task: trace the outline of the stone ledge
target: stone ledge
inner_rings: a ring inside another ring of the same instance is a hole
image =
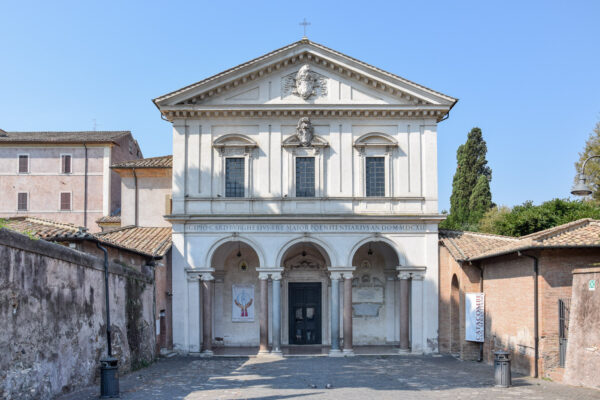
[[[103,258],[98,257],[54,243],[46,241],[42,239],[31,239],[27,236],[10,230],[5,228],[0,228],[0,245],[1,245],[60,260],[70,263],[97,270],[104,271],[104,262]],[[109,261],[109,273],[129,277],[149,283],[153,280],[140,272],[126,267],[122,265]]]

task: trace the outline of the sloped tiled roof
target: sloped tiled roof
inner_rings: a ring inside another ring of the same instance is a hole
[[[99,240],[149,255],[158,257],[162,257],[167,253],[171,246],[171,227],[144,227],[128,226],[106,232],[94,234]]]
[[[120,225],[121,221],[121,216],[119,215],[115,215],[117,216],[104,216],[96,220],[96,223],[100,224],[119,223]]]
[[[39,218],[23,216],[25,217],[14,217],[3,220],[0,220],[0,226],[4,227],[11,230],[34,236],[40,239],[49,240],[56,238],[83,238],[91,236],[89,235],[84,228],[76,226],[72,224],[58,222]]]
[[[484,252],[513,243],[518,242],[518,238],[489,234],[476,232],[445,230],[440,230],[439,234],[440,240],[457,261],[465,261]]]
[[[69,132],[47,131],[41,131],[39,132],[4,132],[0,137],[0,143],[35,143],[39,142],[44,143],[109,143],[114,142],[124,136],[132,134],[130,131],[75,131]]]
[[[38,218],[25,216],[9,218],[1,221],[0,227],[4,227],[11,230],[30,235],[40,239],[51,241],[88,240],[96,240],[107,245],[154,257],[163,257],[171,247],[171,227],[139,227],[131,226],[120,228],[107,232],[91,234],[86,232],[85,228],[69,224]]]
[[[556,248],[579,248],[600,247],[600,220],[588,219],[582,219],[575,221],[518,238],[510,238],[494,235],[487,235],[496,238],[494,242],[472,240],[474,236],[486,235],[470,232],[440,231],[440,240],[457,261],[472,261],[533,249]],[[455,238],[453,234],[460,238]]]
[[[155,157],[127,161],[111,165],[111,168],[172,168],[172,155],[165,156]]]

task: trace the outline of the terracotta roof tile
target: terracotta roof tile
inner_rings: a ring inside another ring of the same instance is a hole
[[[110,167],[113,168],[172,168],[172,155],[168,155],[166,156],[156,157],[140,159],[127,161],[115,164]]]
[[[585,219],[575,221],[518,238],[510,238],[502,236],[481,234],[472,232],[440,231],[440,241],[449,251],[457,261],[472,261],[531,249],[589,247],[600,247],[600,220]],[[491,241],[482,239],[483,235],[497,238]]]
[[[65,143],[108,143],[113,142],[127,135],[131,135],[131,131],[77,131],[69,132],[47,131],[39,132],[4,132],[0,137],[0,143],[32,143],[36,142]]]
[[[463,231],[440,230],[439,236],[441,241],[456,260],[461,261],[467,260],[483,252],[507,245],[518,241],[518,238],[483,233]]]
[[[85,228],[76,226],[72,224],[59,222],[33,217],[24,216],[22,217],[14,217],[5,219],[3,223],[0,222],[1,226],[14,231],[35,236],[40,239],[50,240],[57,237],[66,238],[81,238],[91,235],[86,232]]]
[[[98,233],[94,235],[100,240],[107,243],[146,254],[160,257],[165,255],[171,247],[171,227],[143,227],[127,226],[107,232]]]
[[[96,223],[102,224],[103,223],[107,224],[110,223],[121,223],[121,216],[119,215],[115,215],[117,216],[104,216],[96,220]]]

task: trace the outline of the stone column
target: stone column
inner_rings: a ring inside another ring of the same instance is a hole
[[[409,340],[410,312],[409,284],[410,274],[409,272],[401,271],[398,276],[400,280],[399,318],[400,322],[400,336],[399,351],[403,353],[409,352]]]
[[[417,272],[412,273],[411,292],[412,336],[411,349],[413,353],[423,353],[425,344],[423,339],[423,320],[424,316],[423,299],[423,283],[425,276],[425,272]]]
[[[213,308],[213,304],[212,297],[214,278],[211,273],[204,273],[201,275],[202,287],[202,298],[203,302],[202,313],[202,324],[203,338],[201,355],[204,356],[209,357],[213,355],[212,346],[212,330]]]
[[[196,353],[200,352],[200,275],[196,273],[187,272],[188,290],[188,297],[189,301],[188,306],[188,332],[189,344],[188,351],[191,353]]]
[[[331,281],[331,291],[330,310],[331,332],[331,348],[328,356],[338,356],[342,355],[339,344],[340,329],[339,325],[340,321],[339,308],[339,289],[341,274],[338,272],[332,272],[330,277]]]
[[[272,330],[273,328],[272,337],[272,349],[271,353],[274,355],[281,355],[281,273],[272,273],[271,276],[273,283],[273,290],[272,294],[273,300],[273,304],[272,309],[273,313]]]
[[[346,272],[343,274],[344,286],[343,325],[344,337],[344,342],[343,351],[344,355],[354,355],[353,348],[353,339],[352,316],[353,309],[352,308],[352,272]]]
[[[268,353],[268,274],[263,273],[259,273],[260,289],[260,318],[259,322],[260,330],[260,341],[259,354],[263,354]]]

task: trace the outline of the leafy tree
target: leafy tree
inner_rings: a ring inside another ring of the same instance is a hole
[[[479,227],[481,231],[503,235],[512,236],[522,236],[526,235],[583,218],[589,218],[600,219],[600,202],[577,200],[573,201],[566,199],[553,199],[536,206],[530,201],[514,207],[509,212],[507,207],[494,208],[487,212],[480,222]]]
[[[491,192],[488,187],[491,179],[491,170],[487,164],[486,156],[487,146],[482,136],[481,128],[474,127],[468,134],[467,141],[457,149],[457,168],[453,180],[453,188],[450,200],[451,207],[449,216],[442,224],[442,228],[465,229],[477,221],[491,204]],[[471,203],[475,204],[477,208],[471,216]],[[471,199],[477,185],[476,196]],[[483,177],[486,183],[479,179]]]
[[[600,155],[600,122],[598,122],[586,142],[584,151],[579,154],[579,161],[575,163],[576,171],[580,171],[584,161],[589,157],[593,155]],[[600,201],[600,157],[589,161],[586,166],[585,174],[590,177],[589,183],[593,191],[593,198]]]

